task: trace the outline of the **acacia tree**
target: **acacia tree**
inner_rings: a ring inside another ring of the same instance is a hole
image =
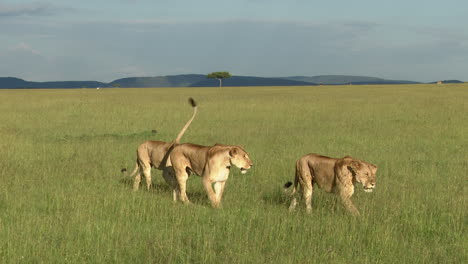
[[[208,73],[207,78],[216,79],[220,80],[219,81],[219,86],[221,89],[222,85],[222,81],[223,79],[232,77],[232,75],[228,72],[213,72],[209,74]]]

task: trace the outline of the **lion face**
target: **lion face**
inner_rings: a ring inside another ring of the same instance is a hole
[[[377,166],[374,165],[366,162],[360,161],[356,161],[356,160],[351,163],[351,166],[355,174],[356,180],[357,182],[361,183],[363,187],[365,192],[372,192],[375,187],[376,183],[376,176]]]
[[[242,174],[245,174],[249,168],[250,169],[253,165],[253,164],[248,155],[242,148],[238,147],[232,147],[229,152],[230,160],[231,164],[239,168]]]

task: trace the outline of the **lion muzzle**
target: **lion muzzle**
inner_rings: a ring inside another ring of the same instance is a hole
[[[364,186],[364,191],[368,193],[374,192],[373,191],[375,187],[375,184],[371,184],[370,186]]]

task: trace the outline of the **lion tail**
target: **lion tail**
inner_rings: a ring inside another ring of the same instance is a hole
[[[190,118],[182,129],[179,133],[176,138],[173,142],[177,144],[179,144],[181,139],[185,132],[188,128],[194,119],[196,115],[197,111],[197,104],[193,98],[189,98],[189,102],[193,108],[193,114],[191,118]]]
[[[293,212],[297,204],[297,198],[295,194],[296,194],[299,180],[299,174],[298,165],[296,162],[296,171],[295,175],[294,184],[292,191],[288,194],[287,190],[293,183],[289,181],[288,182],[284,184],[284,191],[290,198],[291,196],[291,202],[289,207],[289,211],[292,212]]]
[[[294,182],[294,185],[292,190],[289,194],[289,196],[293,196],[296,193],[299,179],[298,170],[296,170]],[[285,183],[283,188],[285,193],[288,194],[287,192],[289,187],[291,187],[293,184],[291,181],[289,181]]]
[[[126,174],[127,170],[126,168],[122,168],[121,171],[122,174],[127,177],[133,177],[137,172],[139,168],[138,163],[137,161],[134,169],[132,172],[133,173],[127,174],[127,172]]]
[[[290,181],[289,181],[285,183],[283,187],[284,191],[287,192],[288,188],[292,185],[294,184]]]

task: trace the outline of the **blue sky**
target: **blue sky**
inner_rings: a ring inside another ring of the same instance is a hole
[[[456,79],[468,81],[468,0],[425,1],[395,0],[391,1],[365,0],[348,1],[276,0],[163,0],[159,1],[139,0],[83,0],[79,1],[57,0],[32,1],[24,0],[0,0],[0,76],[12,76],[34,81],[59,80],[90,80],[107,81],[130,76],[154,76],[191,73],[205,74],[213,71],[226,70],[235,75],[274,76],[308,76],[333,74],[374,76],[389,79],[411,80],[424,82],[442,79]]]

